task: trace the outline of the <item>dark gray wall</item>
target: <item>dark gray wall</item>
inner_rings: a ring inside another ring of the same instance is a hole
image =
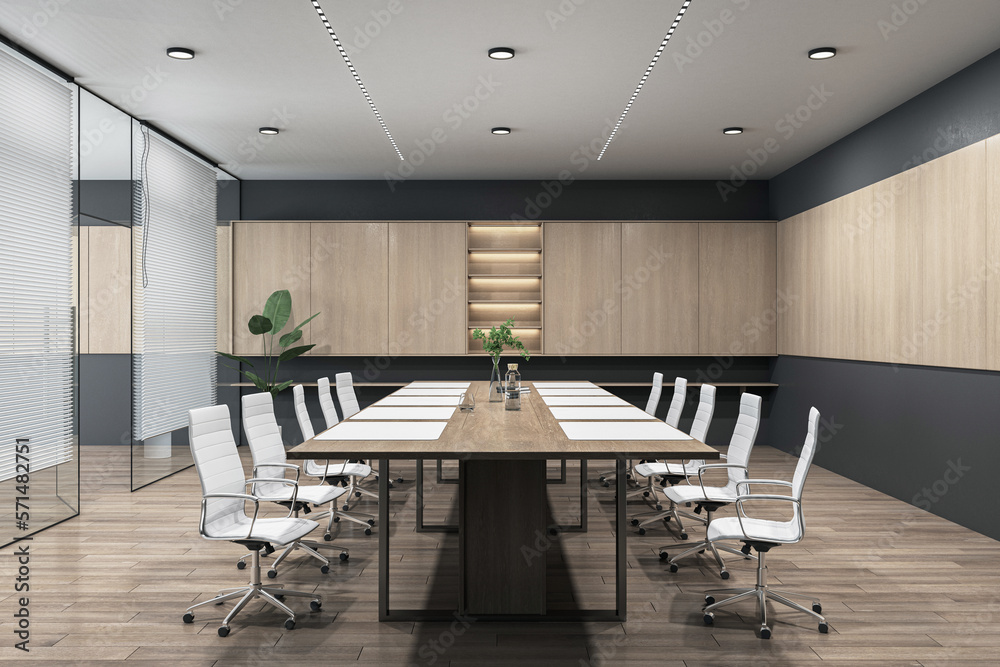
[[[80,354],[79,360],[80,410],[80,443],[84,445],[97,444],[107,445],[130,444],[131,414],[131,354]]]

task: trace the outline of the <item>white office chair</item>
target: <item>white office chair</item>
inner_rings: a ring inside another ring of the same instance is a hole
[[[638,490],[645,497],[655,497],[656,491],[653,485],[654,478],[661,478],[661,485],[676,484],[697,473],[698,468],[705,464],[705,460],[691,460],[678,463],[654,461],[638,464],[635,469],[637,476],[647,477],[647,488]],[[706,442],[707,434],[713,417],[716,397],[716,386],[703,384],[700,391],[699,404],[689,434],[694,439],[701,442]],[[677,523],[681,539],[687,538],[679,515],[683,515],[701,522],[705,522],[701,517],[678,510],[676,505],[672,501],[668,509],[645,519],[633,518],[631,524],[639,527],[638,533],[643,536],[646,531],[645,526],[662,519],[668,522],[672,517]],[[657,503],[657,509],[661,510],[662,506]]]
[[[655,372],[653,376],[652,386],[645,410],[645,412],[653,416],[655,416],[662,390],[663,373]]]
[[[748,460],[758,432],[761,409],[761,396],[745,393],[741,396],[739,416],[729,445],[727,463],[701,465],[697,470],[698,484],[681,484],[661,489],[668,500],[675,504],[692,503],[706,510],[706,531],[711,527],[714,512],[724,506],[734,503],[739,494],[738,483],[748,478]],[[709,549],[719,565],[721,578],[728,579],[729,573],[719,553],[720,549],[749,559],[748,554],[726,545],[712,542],[706,539],[695,544],[673,545],[662,548],[659,555],[662,561],[669,559],[669,568],[672,573],[678,571],[677,561],[689,555]],[[704,475],[708,470],[727,469],[727,482],[725,486],[705,486]],[[681,545],[686,550],[671,559],[666,549]]]
[[[377,493],[358,487],[358,479],[364,479],[373,473],[370,464],[346,461],[338,464],[330,464],[329,461],[320,462],[308,459],[305,464],[305,475],[322,478],[330,483],[334,483],[338,480],[344,480],[347,484],[348,493],[341,510],[346,512],[350,509],[348,499],[352,496],[359,498],[363,495],[378,498]],[[304,441],[312,439],[315,434],[305,401],[304,387],[296,384],[293,388],[293,401],[297,420]],[[329,382],[327,378],[321,378],[319,383],[321,408],[323,406],[322,391],[323,385],[321,381],[325,381],[327,398],[334,422],[330,424],[331,417],[324,407],[324,415],[329,428],[338,423],[336,410],[329,392]]]
[[[318,398],[327,429],[331,428],[339,423],[340,419],[334,403],[330,387],[330,382],[328,377],[320,377],[317,382]]]
[[[338,399],[340,403],[343,415],[343,419],[348,419],[361,410],[360,408],[353,385],[353,380],[351,372],[344,372],[336,374],[335,379]],[[400,475],[395,481],[401,483],[405,480]],[[392,488],[391,480],[388,487]],[[369,460],[368,465],[372,464]]]
[[[746,598],[756,598],[759,614],[761,639],[769,639],[771,635],[767,617],[767,599],[772,600],[818,619],[820,633],[827,633],[828,629],[819,600],[812,596],[770,589],[767,583],[766,555],[769,550],[783,544],[795,544],[805,536],[805,525],[801,503],[803,488],[815,452],[820,414],[814,406],[809,413],[806,438],[791,481],[754,479],[741,480],[737,484],[741,491],[736,500],[737,516],[718,519],[709,526],[707,538],[711,543],[721,540],[738,540],[744,543],[744,552],[754,549],[758,554],[757,580],[754,589],[719,589],[705,592],[704,622],[708,625],[713,624],[716,609]],[[793,517],[786,522],[753,518],[747,515],[744,504],[750,501],[762,501],[791,503]],[[790,495],[776,495],[751,492],[752,484],[785,486],[790,488]],[[812,608],[808,609],[788,599],[788,597],[798,597],[812,602]],[[716,603],[715,595],[731,595]]]
[[[189,606],[183,617],[184,623],[193,623],[195,608],[240,598],[218,629],[219,636],[224,637],[230,633],[229,624],[250,602],[258,597],[287,614],[285,628],[291,630],[295,624],[295,613],[278,598],[283,596],[312,597],[310,606],[313,611],[321,609],[322,597],[318,594],[288,590],[279,585],[263,586],[260,575],[260,550],[297,543],[319,525],[314,521],[293,517],[291,510],[286,518],[258,518],[260,496],[246,493],[249,484],[256,493],[264,484],[286,489],[293,503],[297,501],[298,486],[294,480],[259,478],[246,479],[230,426],[230,414],[227,406],[220,405],[189,411],[189,432],[191,452],[201,485],[202,495],[199,531],[205,539],[230,541],[249,548],[251,558],[250,581],[247,586],[222,590],[215,598]],[[245,506],[246,501],[254,503],[253,517],[247,516]]]

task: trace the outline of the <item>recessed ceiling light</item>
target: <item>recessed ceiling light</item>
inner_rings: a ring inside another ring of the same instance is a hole
[[[823,60],[832,58],[838,53],[835,47],[821,47],[813,49],[808,52],[808,58],[815,60]]]
[[[275,135],[279,134],[279,129],[272,127],[260,127],[258,131],[260,134],[267,135]]]
[[[495,127],[491,129],[491,133],[495,135],[506,135],[511,133],[511,129],[508,127]]]
[[[191,49],[179,47],[169,47],[166,52],[169,57],[182,60],[189,60],[195,57],[195,52]]]
[[[488,55],[491,59],[502,60],[512,59],[514,57],[515,53],[513,49],[508,47],[489,48]]]
[[[745,130],[741,127],[729,127],[722,130],[725,135],[741,135]]]

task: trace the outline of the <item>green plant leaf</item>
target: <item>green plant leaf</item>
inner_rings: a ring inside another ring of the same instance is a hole
[[[242,363],[249,365],[251,368],[254,365],[248,360],[242,357],[222,352],[217,351],[217,354],[223,357]]]
[[[296,326],[294,330],[300,330],[301,328],[312,320],[320,314],[319,312],[318,312],[308,318]]]
[[[254,383],[255,387],[261,391],[269,391],[269,387],[265,381],[255,374],[247,371],[243,373],[247,377]]]
[[[279,344],[282,348],[286,347],[296,342],[302,338],[303,332],[297,328],[296,329],[280,337]]]
[[[263,315],[253,315],[248,322],[248,328],[251,334],[256,335],[261,335],[270,332],[273,324],[270,319]]]
[[[276,290],[268,299],[265,305],[263,312],[264,317],[270,319],[273,324],[273,331],[275,334],[281,331],[287,323],[290,317],[292,304],[289,290]]]
[[[292,348],[282,351],[279,357],[279,361],[287,361],[303,354],[313,348],[316,344],[306,345]]]
[[[279,384],[270,389],[270,393],[274,396],[288,387],[294,382],[291,380]]]

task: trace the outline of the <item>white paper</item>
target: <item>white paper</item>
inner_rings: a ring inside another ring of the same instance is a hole
[[[470,384],[470,382],[435,382],[415,381],[406,386],[405,388],[419,388],[452,389],[466,389]]]
[[[389,440],[414,441],[437,440],[449,422],[369,422],[352,420],[343,422],[316,436],[315,440],[334,441],[358,441]]]
[[[613,395],[605,396],[582,396],[578,397],[568,396],[542,396],[542,400],[549,406],[629,406],[629,403]]]
[[[439,396],[459,396],[467,391],[466,389],[454,388],[403,388],[393,393],[392,396],[416,396],[420,395]]]
[[[385,407],[371,406],[354,415],[351,420],[449,420],[455,411],[455,407]]]
[[[557,396],[584,396],[607,395],[611,395],[611,393],[599,387],[589,388],[552,388],[541,386],[535,386],[540,395]]]
[[[404,396],[390,395],[373,404],[381,407],[396,406],[457,406],[459,403],[459,396]]]
[[[538,389],[545,388],[595,388],[596,385],[588,381],[581,381],[579,382],[532,382]]]
[[[632,441],[693,440],[690,436],[658,420],[654,422],[559,422],[559,425],[570,440],[609,440]]]
[[[551,407],[550,410],[554,418],[558,420],[652,420],[657,418],[636,407],[631,406],[627,407]]]

